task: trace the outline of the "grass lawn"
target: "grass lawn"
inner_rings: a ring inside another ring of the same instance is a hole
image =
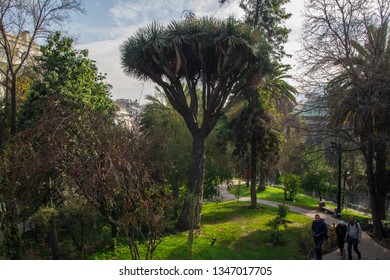
[[[301,194],[297,195],[294,201],[284,201],[284,191],[279,188],[267,186],[265,191],[257,192],[257,198],[260,199],[278,202],[282,204],[284,203],[290,205],[306,208],[317,209],[318,207],[318,199],[307,195]],[[230,193],[235,194],[238,192],[237,187],[239,188],[240,192],[240,197],[250,197],[250,190],[246,186],[246,184],[238,186],[232,186],[229,191]],[[361,219],[367,219],[368,216],[352,210],[342,210],[343,219],[347,221],[349,216],[354,216]],[[327,207],[336,208],[336,205],[328,204],[327,202]]]
[[[302,259],[308,259],[301,249],[301,240],[304,232],[306,233],[311,223],[311,219],[292,213],[287,214],[288,226],[287,230],[281,225],[282,239],[285,245],[272,246],[269,242],[271,238],[271,230],[269,224],[270,220],[274,219],[277,214],[277,208],[263,207],[259,210],[248,210],[248,202],[239,202],[231,201],[220,203],[210,203],[204,204],[202,214],[202,227],[194,241],[194,250],[193,259],[203,260],[248,259],[265,259],[269,260]],[[180,260],[189,259],[189,255],[187,243],[188,236],[188,232],[182,232],[166,236],[155,252],[154,259],[159,260]],[[128,248],[124,245],[118,248],[116,253],[108,252],[95,254],[91,259],[131,259]],[[215,244],[211,245],[213,238],[217,238]]]
[[[297,195],[294,201],[284,201],[284,192],[282,189],[273,187],[267,186],[265,191],[257,192],[257,198],[260,199],[278,202],[282,204],[284,203],[289,205],[293,205],[306,208],[318,208],[318,199],[302,194]],[[238,192],[237,187],[240,191],[240,197],[250,197],[250,190],[244,184],[239,186],[232,186],[229,191],[230,193],[235,194]]]
[[[347,210],[343,209],[342,212],[342,216],[343,220],[348,221],[349,217],[349,216],[353,216],[357,218],[358,220],[361,219],[366,219],[371,218],[371,215],[368,215],[362,214],[352,210]]]

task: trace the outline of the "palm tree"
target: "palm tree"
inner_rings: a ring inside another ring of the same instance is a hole
[[[173,198],[179,199],[179,190],[181,186],[187,182],[188,161],[190,163],[189,151],[191,151],[191,136],[182,118],[173,108],[160,88],[156,87],[155,95],[149,95],[145,98],[148,102],[143,108],[140,120],[141,130],[145,137],[152,153],[152,173],[156,175],[153,179],[159,182],[163,181],[169,184],[172,188]]]
[[[259,67],[263,62],[268,60],[268,45],[261,33],[232,18],[225,20],[219,20],[212,18],[203,18],[197,19],[192,16],[180,22],[172,21],[169,25],[164,26],[154,23],[140,29],[121,46],[121,60],[125,73],[142,80],[150,80],[161,87],[172,106],[183,118],[192,136],[192,159],[188,186],[190,191],[184,202],[183,209],[177,227],[184,229],[200,227],[200,216],[201,212],[205,169],[205,140],[215,126],[219,118],[233,106],[236,97],[240,95],[242,91],[237,91],[233,94],[232,89],[254,66]],[[188,88],[189,99],[187,99],[182,83],[183,81]],[[201,97],[197,93],[197,88],[201,88]],[[232,99],[228,103],[228,98],[233,95]]]
[[[254,28],[265,34],[265,37],[272,49],[270,50],[272,58],[276,63],[267,67],[257,68],[248,75],[245,92],[246,99],[249,104],[249,110],[250,118],[249,122],[250,140],[250,177],[251,185],[250,189],[251,197],[251,204],[250,208],[257,208],[256,185],[256,181],[258,157],[259,143],[264,143],[265,135],[264,131],[265,127],[261,125],[264,121],[264,114],[262,119],[261,113],[263,110],[263,105],[261,101],[261,89],[267,82],[271,88],[272,72],[276,74],[279,66],[273,69],[285,54],[283,44],[287,42],[289,31],[283,24],[287,19],[291,17],[291,14],[286,12],[283,6],[290,0],[275,0],[271,1],[265,0],[239,0],[240,6],[245,13],[244,21]],[[224,0],[218,0],[222,4],[229,2]]]
[[[347,135],[362,152],[366,162],[366,173],[369,190],[374,231],[376,237],[382,238],[384,234],[381,219],[385,219],[385,206],[386,194],[390,194],[389,183],[389,173],[387,166],[389,152],[388,148],[390,127],[390,113],[388,109],[390,105],[390,42],[388,24],[384,23],[380,27],[370,26],[367,29],[366,43],[363,45],[355,41],[351,41],[351,45],[356,54],[350,59],[340,60],[341,64],[348,65],[347,70],[330,82],[327,88],[329,99],[332,127],[342,130],[343,136]]]
[[[258,139],[260,155],[260,181],[258,189],[261,190],[265,190],[265,177],[268,175],[271,165],[276,164],[278,160],[278,155],[281,133],[276,126],[281,117],[290,113],[292,107],[296,102],[295,95],[297,92],[296,88],[289,84],[286,80],[292,77],[286,73],[290,70],[290,66],[276,63],[273,72],[265,76],[263,79],[259,89],[259,94],[261,97],[263,105],[261,106],[263,109],[259,111],[259,118],[261,121],[263,133],[262,132],[259,139]]]
[[[295,97],[296,89],[285,81],[289,77],[286,73],[290,67],[278,63],[274,63],[271,70],[268,69],[268,73],[257,72],[255,75],[261,76],[259,80],[254,81],[253,85],[247,85],[247,93],[244,97],[245,103],[248,104],[241,112],[229,120],[228,126],[233,133],[230,138],[234,140],[235,154],[241,156],[248,154],[247,150],[249,150],[249,163],[251,203],[250,208],[257,208],[256,186],[256,182],[258,170],[258,165],[260,162],[260,182],[259,189],[264,189],[265,185],[264,178],[270,165],[276,163],[280,139],[280,133],[276,127],[276,118],[274,111],[288,113],[286,108],[290,108],[295,101]]]

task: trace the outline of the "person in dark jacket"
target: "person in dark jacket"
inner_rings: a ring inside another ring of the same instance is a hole
[[[347,230],[347,225],[344,221],[340,221],[336,228],[335,227],[336,233],[338,245],[340,252],[340,259],[345,259],[345,251],[344,246]]]
[[[322,245],[325,240],[327,236],[327,227],[324,220],[320,218],[319,214],[315,214],[315,219],[312,224],[312,233],[314,238],[316,253],[316,260],[322,260]]]

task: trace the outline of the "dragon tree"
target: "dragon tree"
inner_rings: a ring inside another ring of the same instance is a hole
[[[254,72],[254,68],[269,64],[269,47],[261,32],[233,18],[222,20],[208,17],[202,18],[189,17],[181,21],[173,21],[169,24],[163,25],[153,23],[141,28],[121,45],[121,63],[126,74],[144,81],[153,81],[161,88],[174,109],[182,116],[192,136],[192,157],[187,194],[184,199],[183,208],[177,224],[178,228],[185,230],[200,227],[205,167],[205,155],[206,139],[215,126],[219,118],[232,108],[239,97],[243,92],[239,90],[240,85],[248,81],[248,73]]]

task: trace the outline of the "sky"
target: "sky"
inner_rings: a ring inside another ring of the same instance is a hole
[[[89,57],[95,61],[100,72],[107,74],[107,82],[113,86],[112,95],[113,99],[123,98],[140,100],[144,104],[145,96],[154,93],[154,85],[147,82],[141,82],[125,75],[121,69],[119,48],[124,41],[135,33],[137,29],[151,22],[156,21],[163,24],[175,20],[180,20],[186,11],[192,11],[197,17],[208,15],[223,18],[233,15],[239,18],[244,14],[238,6],[238,0],[233,0],[221,7],[217,0],[199,0],[195,1],[185,0],[83,0],[86,14],[72,14],[70,23],[66,23],[64,27],[68,34],[76,39],[76,49],[89,49]],[[294,57],[285,61],[286,63],[295,64],[294,56],[300,47],[301,11],[303,7],[304,0],[292,0],[290,4],[286,5],[286,10],[294,15],[286,24],[291,30],[289,41],[284,48]]]

